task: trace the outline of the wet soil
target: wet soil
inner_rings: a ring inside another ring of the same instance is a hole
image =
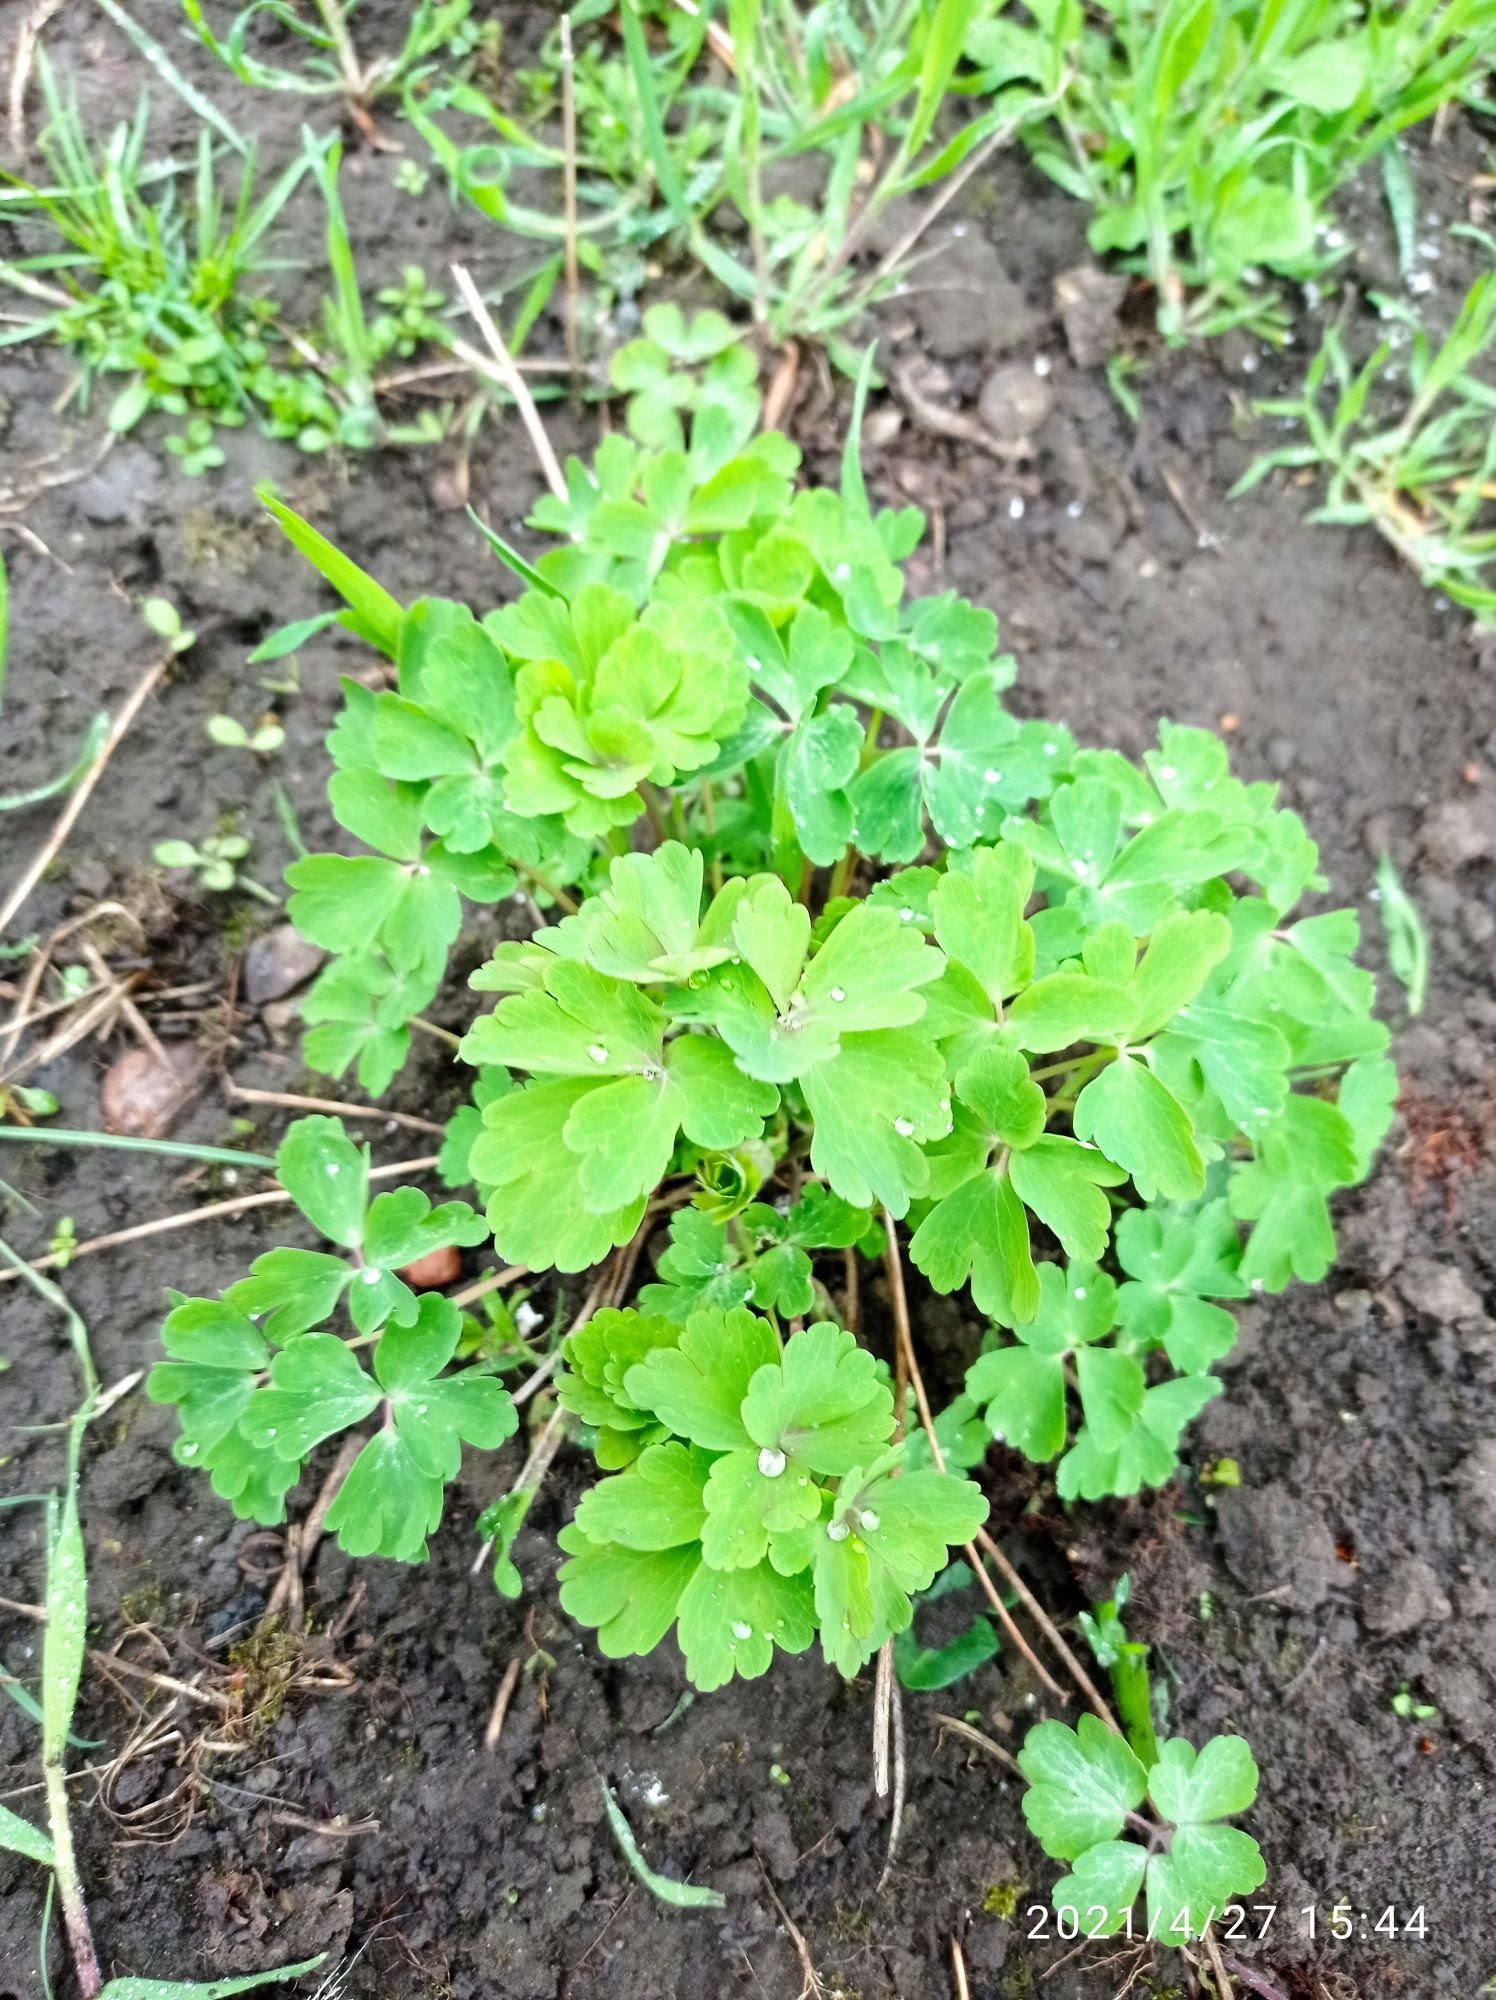
[[[1152,351],[1135,429],[1095,368],[1072,362],[1056,313],[1054,279],[1085,260],[1082,212],[1009,158],[952,213],[916,291],[883,312],[884,351],[969,408],[999,362],[1045,360],[1054,400],[1033,465],[1011,469],[875,400],[866,470],[877,498],[929,509],[916,584],[950,584],[997,610],[1022,670],[1014,700],[1133,753],[1164,717],[1227,728],[1242,775],[1276,780],[1319,838],[1338,896],[1366,910],[1368,961],[1382,962],[1371,874],[1388,849],[1431,927],[1434,969],[1426,1012],[1400,1032],[1401,1116],[1370,1186],[1340,1203],[1340,1262],[1325,1285],[1249,1304],[1224,1394],[1187,1437],[1187,1472],[1165,1494],[1068,1513],[1031,1469],[993,1456],[986,1475],[1007,1549],[1059,1614],[1131,1574],[1135,1630],[1155,1643],[1177,1731],[1247,1733],[1264,1772],[1252,1825],[1269,1863],[1265,1905],[1232,1948],[1243,1990],[1325,2000],[1468,2000],[1496,1970],[1496,1575],[1496,1043],[1496,707],[1487,655],[1370,532],[1304,527],[1305,493],[1277,481],[1232,504],[1227,487],[1272,434],[1247,399],[1299,370],[1238,336],[1182,357]],[[939,1733],[945,1702],[1011,1746],[1047,1698],[1011,1652],[944,1696],[904,1697],[909,1798],[887,1879],[889,1812],[871,1788],[871,1686],[843,1684],[810,1658],[778,1662],[772,1680],[689,1701],[675,1656],[610,1665],[558,1610],[554,1538],[583,1476],[563,1455],[518,1547],[526,1596],[510,1605],[469,1569],[475,1511],[514,1476],[521,1446],[466,1465],[425,1568],[352,1563],[324,1544],[307,1578],[307,1646],[279,1661],[251,1640],[279,1554],[169,1458],[174,1419],[134,1391],[89,1433],[82,1482],[94,1642],[262,1708],[235,1748],[221,1714],[90,1672],[79,1716],[78,1845],[105,1969],[206,1979],[327,1950],[347,1960],[339,1992],[388,2000],[797,1994],[804,1976],[789,1920],[828,1991],[869,2000],[951,1995],[956,1938],[973,2000],[1191,1991],[1182,1959],[1058,1941],[1038,1919],[1054,1870],[1029,1840],[1005,1770]],[[312,1091],[290,1031],[232,996],[261,911],[160,884],[150,846],[236,815],[267,881],[289,860],[272,788],[281,783],[312,846],[329,837],[322,742],[342,674],[370,664],[334,633],[304,650],[299,694],[268,695],[243,656],[266,629],[323,604],[313,577],[262,523],[250,487],[265,474],[397,594],[505,595],[504,580],[451,500],[450,454],[388,451],[315,461],[239,433],[224,471],[194,482],[159,455],[152,430],[0,522],[13,590],[0,795],[60,763],[96,708],[116,705],[152,655],[128,599],[167,594],[199,634],[135,725],[24,919],[38,933],[104,899],[125,905],[115,964],[135,953],[160,983],[213,982],[196,1031],[239,1084]],[[65,1277],[109,1383],[151,1365],[164,1285],[214,1292],[284,1234],[272,1209],[79,1260]],[[4,1226],[32,1254],[66,1213],[82,1239],[257,1184],[253,1173],[12,1146],[3,1176],[28,1202]],[[78,1392],[59,1322],[19,1285],[0,1287],[4,1491],[43,1491],[60,1475],[59,1420]],[[378,276],[461,253],[490,281],[513,255],[477,217],[392,193],[390,159],[354,148],[344,174],[358,248]],[[51,410],[69,370],[54,352],[0,353],[5,475],[90,461],[99,420]],[[540,485],[516,424],[488,421],[471,454],[473,504],[513,535]],[[51,42],[85,88],[95,131],[130,105],[140,78],[107,29],[64,14]],[[0,1854],[0,2000],[40,1995],[38,1871]],[[598,1781],[614,1784],[655,1867],[723,1891],[720,1915],[666,1909],[633,1881],[605,1823]],[[87,1043],[41,1073],[71,1126],[96,1126],[111,1044]],[[39,1512],[0,1512],[0,1592],[30,1602],[42,1590]],[[288,745],[271,763],[206,748],[204,719],[276,706]],[[396,1084],[394,1108],[441,1118],[462,1080],[433,1042]],[[0,1707],[0,1790],[34,1812],[35,1731],[11,1703]],[[946,1303],[917,1296],[918,1329],[947,1392],[975,1336]],[[841,413],[808,366],[790,425],[829,477]],[[1475,151],[1458,126],[1419,166],[1426,199],[1448,220]],[[297,120],[201,72],[280,157]],[[214,1086],[176,1128],[179,1137],[232,1142],[236,1107]],[[45,808],[0,820],[6,881],[48,832]],[[0,1609],[0,1659],[25,1680],[38,1656],[35,1624]],[[525,1662],[496,1748],[482,1748],[497,1689],[511,1661]],[[413,1157],[427,1141],[373,1125],[379,1158]],[[560,411],[558,442],[590,444],[596,421]],[[494,934],[485,915],[456,955],[462,973]],[[243,1142],[272,1149],[282,1114],[263,1113]],[[1390,1703],[1402,1683],[1437,1716],[1400,1717]],[[148,1717],[164,1740],[115,1762]],[[55,1937],[50,1974],[60,1996],[74,1989]],[[458,978],[433,1014],[463,1020]],[[1229,1458],[1239,1486],[1200,1478]],[[1342,1900],[1351,1936],[1327,1935]]]

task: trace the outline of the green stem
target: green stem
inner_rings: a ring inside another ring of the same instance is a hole
[[[419,1016],[413,1016],[408,1019],[407,1025],[420,1031],[456,1051],[461,1047],[461,1037]]]
[[[720,856],[715,850],[716,819],[714,794],[710,779],[704,776],[700,782],[700,800],[703,823],[709,836],[713,837],[713,851],[709,866],[709,874],[713,896],[719,894],[723,886],[723,874]]]
[[[1118,1713],[1126,1738],[1145,1768],[1151,1769],[1158,1759],[1158,1747],[1152,1718],[1150,1680],[1147,1668],[1148,1645],[1129,1641],[1119,1649],[1110,1669]]]
[[[513,860],[510,865],[514,867],[516,873],[526,879],[548,896],[562,909],[569,914],[575,914],[579,907],[577,901],[564,889],[550,880],[540,869]]]
[[[236,878],[236,887],[270,907],[281,908],[281,900],[259,882],[240,873]]]
[[[42,1127],[23,1127],[0,1123],[0,1140],[18,1141],[69,1147],[99,1147],[273,1170],[276,1163],[272,1157],[243,1150],[141,1138],[125,1135]]]

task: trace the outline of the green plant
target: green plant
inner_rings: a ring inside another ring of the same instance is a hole
[[[152,1398],[178,1406],[182,1429],[175,1451],[180,1461],[211,1471],[214,1487],[244,1517],[278,1521],[305,1459],[320,1442],[381,1412],[381,1428],[365,1444],[326,1520],[348,1552],[419,1561],[442,1512],[444,1486],[457,1475],[463,1440],[490,1450],[514,1432],[513,1401],[482,1364],[448,1373],[461,1336],[461,1314],[440,1294],[415,1295],[399,1275],[401,1267],[448,1245],[477,1243],[487,1231],[465,1202],[432,1205],[417,1189],[405,1188],[369,1196],[368,1153],[348,1140],[338,1119],[316,1116],[293,1123],[276,1154],[276,1174],[304,1217],[344,1254],[286,1248],[266,1252],[220,1300],[175,1295],[162,1335],[169,1359],[154,1369],[146,1387]],[[356,1336],[351,1340],[324,1329],[342,1307]],[[358,1350],[372,1347],[373,1373],[362,1367]]]
[[[278,899],[268,889],[242,872],[238,866],[251,852],[251,840],[243,834],[225,833],[206,836],[200,846],[178,837],[155,843],[152,852],[157,865],[170,869],[189,869],[195,872],[203,889],[219,893],[241,890],[263,902],[276,906]]]
[[[1121,1615],[1130,1598],[1130,1579],[1125,1575],[1118,1580],[1113,1597],[1080,1614],[1079,1624],[1096,1660],[1109,1673],[1123,1734],[1146,1769],[1157,1762],[1158,1754],[1146,1644],[1129,1639]]]
[[[0,1846],[50,1871],[39,1955],[43,1990],[50,1991],[47,1967],[53,1899],[58,1900],[82,2000],[219,2000],[292,1979],[321,1965],[325,1953],[295,1964],[226,1981],[186,1982],[124,1977],[104,1979],[97,1958],[72,1833],[67,1765],[69,1748],[79,1743],[72,1727],[86,1653],[88,1576],[79,1502],[82,1444],[87,1427],[101,1408],[100,1387],[86,1325],[64,1294],[0,1239],[0,1258],[64,1319],[83,1382],[83,1398],[66,1424],[65,1476],[60,1493],[8,1497],[0,1506],[44,1505],[46,1562],[39,1701],[19,1678],[0,1672],[0,1686],[39,1728],[46,1822],[43,1828],[0,1804]]]
[[[1184,1738],[1167,1739],[1147,1765],[1095,1716],[1082,1715],[1076,1728],[1045,1720],[1029,1731],[1017,1761],[1030,1784],[1022,1805],[1030,1829],[1046,1853],[1071,1865],[1052,1892],[1056,1911],[1073,1912],[1080,1936],[1104,1938],[1130,1926],[1134,1903],[1146,1884],[1148,1939],[1177,1946],[1202,1933],[1230,1903],[1261,1885],[1266,1871],[1255,1840],[1224,1822],[1248,1809],[1257,1793],[1258,1770],[1247,1743],[1239,1736],[1215,1736],[1198,1751]],[[1145,1800],[1157,1818],[1150,1819],[1142,1810]]]
[[[1411,1691],[1409,1681],[1403,1680],[1390,1698],[1391,1711],[1400,1718],[1424,1721],[1439,1719],[1439,1713],[1437,1706],[1419,1700]]]
[[[609,28],[600,44],[583,38],[568,66],[558,32],[543,45],[540,69],[522,72],[524,123],[499,110],[484,92],[464,82],[405,96],[404,109],[459,192],[500,225],[552,240],[564,233],[557,214],[512,202],[508,185],[521,168],[559,174],[566,154],[535,129],[560,108],[569,72],[576,136],[577,237],[580,259],[603,293],[633,294],[643,280],[643,261],[666,238],[747,307],[766,338],[819,340],[850,374],[857,366],[843,331],[863,310],[903,285],[920,237],[944,199],[995,147],[1048,107],[1041,94],[1020,83],[950,132],[940,128],[977,0],[886,0],[802,7],[789,1],[731,0],[725,8],[663,8],[647,24],[634,0],[620,8],[621,58]],[[857,261],[897,203],[938,187],[939,191],[882,258],[866,268]],[[822,185],[809,200],[776,187],[806,155],[816,157]],[[725,89],[701,72],[707,50],[730,51],[734,81]],[[463,145],[437,120],[438,111],[477,121],[483,137]],[[579,7],[574,17],[580,29],[603,10]],[[731,245],[747,234],[746,255]]]
[[[857,460],[864,367],[839,490],[793,490],[794,447],[752,431],[743,390],[716,398],[651,371],[632,421],[667,442],[612,436],[530,518],[551,545],[525,557],[488,531],[521,594],[482,614],[437,598],[406,607],[277,500],[276,519],[343,599],[342,623],[395,663],[394,688],[349,683],[331,742],[333,814],[362,852],[306,856],[288,869],[293,922],[332,957],[305,1001],[308,1061],[380,1091],[400,1066],[472,903],[534,905],[534,934],[502,940],[470,983],[494,1002],[461,1039],[475,1097],[451,1122],[440,1165],[451,1187],[476,1185],[498,1256],[538,1272],[586,1269],[677,1208],[638,1306],[574,1328],[558,1393],[568,1415],[592,1428],[603,1478],[566,1531],[566,1602],[611,1651],[648,1650],[674,1622],[696,1680],[767,1666],[771,1629],[853,1671],[912,1618],[912,1600],[982,1517],[973,1470],[995,1432],[1057,1472],[1065,1499],[1131,1492],[1171,1477],[1183,1424],[1220,1387],[1209,1371],[1235,1337],[1227,1300],[1324,1275],[1334,1250],[1330,1197],[1367,1173],[1396,1089],[1351,913],[1294,914],[1319,877],[1316,848],[1271,785],[1236,780],[1215,737],[1166,723],[1140,766],[1003,708],[1014,662],[998,652],[996,618],[950,594],[906,601],[901,564],[923,529],[919,514],[873,511]],[[939,1293],[969,1292],[992,1329],[963,1396],[897,1456],[881,1367],[841,1329],[835,1297],[860,1249],[910,1261]],[[896,1527],[917,1499],[928,1512],[916,1554]]]
[[[1453,100],[1475,101],[1484,87],[1496,26],[1480,0],[1371,0],[1301,0],[1297,5],[1264,7],[1240,0],[1116,0],[1090,17],[1077,0],[1027,0],[1021,13],[1002,5],[988,9],[966,37],[965,52],[989,89],[1034,84],[1057,99],[1053,122],[1026,127],[1036,162],[1058,183],[1095,207],[1089,240],[1096,251],[1119,252],[1154,283],[1160,330],[1173,339],[1241,322],[1279,338],[1287,321],[1276,290],[1261,274],[1310,279],[1335,260],[1326,236],[1328,199],[1363,163],[1394,146],[1396,135]]]
[[[168,169],[164,193],[153,202],[144,191],[163,175],[144,163],[149,107],[144,95],[132,121],[119,125],[97,155],[91,150],[74,97],[63,98],[43,57],[39,67],[49,114],[39,145],[51,187],[0,175],[12,190],[11,213],[41,218],[66,247],[0,264],[0,279],[47,308],[0,336],[0,345],[46,335],[73,349],[79,363],[78,392],[85,408],[96,380],[128,377],[112,398],[107,420],[113,431],[128,432],[153,408],[188,421],[173,446],[191,471],[213,464],[212,426],[244,423],[251,400],[250,378],[266,359],[274,305],[250,285],[269,269],[261,245],[307,169],[308,159],[294,160],[256,201],[253,158],[244,160],[231,206],[218,188],[210,134],[199,131],[190,205]]]
[[[446,52],[467,25],[472,0],[414,0],[400,47],[367,60],[360,55],[351,28],[359,0],[315,0],[311,13],[300,11],[285,0],[249,0],[220,37],[210,24],[200,0],[180,0],[189,28],[206,49],[223,61],[239,81],[247,86],[309,96],[340,95],[365,115],[373,100],[425,75],[435,58]],[[299,69],[263,62],[251,51],[251,36],[264,19],[291,35],[307,53]]]
[[[216,714],[206,719],[205,732],[211,742],[220,747],[248,749],[257,756],[268,757],[281,748],[285,739],[284,728],[275,716],[267,716],[250,729],[228,715]]]
[[[1353,366],[1339,328],[1331,325],[1309,368],[1300,397],[1259,402],[1258,412],[1301,425],[1307,441],[1275,448],[1259,456],[1233,488],[1233,495],[1247,491],[1276,469],[1321,468],[1327,475],[1326,498],[1307,518],[1337,526],[1371,523],[1426,584],[1472,611],[1480,624],[1496,625],[1496,521],[1491,504],[1496,468],[1496,392],[1472,370],[1490,354],[1496,335],[1496,271],[1486,271],[1471,287],[1447,336],[1437,346],[1407,309],[1382,302],[1389,317],[1401,321],[1359,368]],[[1398,340],[1406,342],[1408,397],[1390,422],[1386,414]]]
[[[947,1546],[966,1543],[986,1517],[986,1500],[965,1477],[904,1467],[885,1370],[850,1334],[823,1322],[781,1338],[771,1319],[742,1308],[703,1308],[682,1322],[630,1312],[601,1312],[564,1343],[561,1403],[596,1431],[599,1465],[619,1469],[588,1491],[559,1539],[568,1556],[560,1575],[563,1608],[597,1632],[600,1650],[612,1657],[651,1652],[674,1623],[690,1680],[705,1690],[767,1671],[775,1651],[803,1652],[819,1630],[824,1657],[845,1675],[853,1676],[912,1615],[911,1594],[927,1588],[947,1561]]]
[[[1417,907],[1401,881],[1391,857],[1384,853],[1379,860],[1376,873],[1376,887],[1387,944],[1389,968],[1404,989],[1409,1016],[1420,1015],[1426,1000],[1430,963],[1427,931]]]

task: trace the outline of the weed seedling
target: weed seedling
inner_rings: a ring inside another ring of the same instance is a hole
[[[1416,1017],[1422,1012],[1426,1000],[1430,963],[1427,931],[1416,905],[1403,885],[1390,856],[1382,854],[1376,872],[1376,890],[1386,937],[1389,969],[1404,989],[1409,1016]]]
[[[251,841],[246,835],[228,833],[206,836],[199,846],[178,837],[155,843],[152,852],[157,865],[169,869],[194,871],[202,889],[215,893],[242,891],[267,904],[278,907],[279,899],[265,887],[242,872],[239,865],[251,852]]]
[[[272,716],[267,716],[250,730],[229,715],[217,714],[207,718],[205,732],[209,740],[220,747],[247,749],[259,757],[270,757],[284,745],[285,735],[282,725]]]
[[[1233,488],[1233,496],[1249,490],[1275,469],[1320,468],[1328,480],[1325,500],[1307,518],[1339,526],[1371,523],[1427,585],[1472,611],[1481,624],[1496,625],[1496,423],[1496,391],[1472,371],[1496,343],[1496,271],[1488,271],[1472,286],[1447,337],[1436,347],[1416,320],[1397,309],[1407,347],[1408,398],[1389,420],[1395,348],[1390,334],[1358,369],[1353,366],[1339,328],[1331,326],[1310,366],[1301,396],[1260,402],[1259,412],[1301,425],[1306,441],[1272,449],[1258,458]]]
[[[1364,163],[1393,149],[1397,134],[1453,101],[1481,102],[1496,26],[1479,0],[1401,7],[1382,1],[1353,11],[1332,0],[1265,9],[1246,0],[1168,0],[1160,6],[1125,0],[1093,24],[1078,0],[1034,0],[1022,11],[987,8],[966,36],[965,52],[995,91],[1036,84],[1056,99],[1053,120],[1026,127],[1035,160],[1055,181],[1094,207],[1090,244],[1147,273],[1156,294],[1159,328],[1171,340],[1241,324],[1281,341],[1289,321],[1269,274],[1305,281],[1323,273],[1336,259],[1327,237],[1329,199]]]
[[[1400,1718],[1427,1721],[1440,1719],[1437,1706],[1419,1700],[1411,1691],[1409,1681],[1401,1681],[1389,1702],[1392,1712]]]

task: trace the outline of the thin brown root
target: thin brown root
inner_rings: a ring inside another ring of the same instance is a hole
[[[521,1661],[517,1655],[510,1662],[501,1680],[483,1738],[483,1750],[490,1754],[497,1748],[510,1704],[522,1670]]]
[[[805,1937],[785,1907],[761,1858],[755,1850],[755,1856],[768,1891],[793,1946],[802,1970],[803,1982],[797,2000],[823,2000],[826,1988],[816,1969]]]
[[[886,1858],[875,1893],[881,1893],[889,1878],[896,1859],[902,1828],[907,1786],[907,1770],[902,1702],[897,1685],[890,1676],[892,1684],[891,1710],[893,1745],[893,1799]]]
[[[286,1539],[286,1560],[266,1607],[266,1615],[285,1613],[291,1630],[300,1632],[304,1625],[303,1579],[325,1531],[325,1520],[366,1441],[362,1434],[346,1437],[304,1523],[290,1526]]]
[[[50,18],[59,11],[64,0],[36,0],[30,13],[20,22],[14,46],[8,96],[8,125],[10,149],[18,164],[26,158],[27,138],[25,127],[25,96],[37,46],[42,32]]]
[[[941,1735],[949,1731],[992,1757],[1022,1781],[1025,1777],[1016,1759],[990,1736],[961,1719],[938,1711],[932,1716],[939,1726]]]

